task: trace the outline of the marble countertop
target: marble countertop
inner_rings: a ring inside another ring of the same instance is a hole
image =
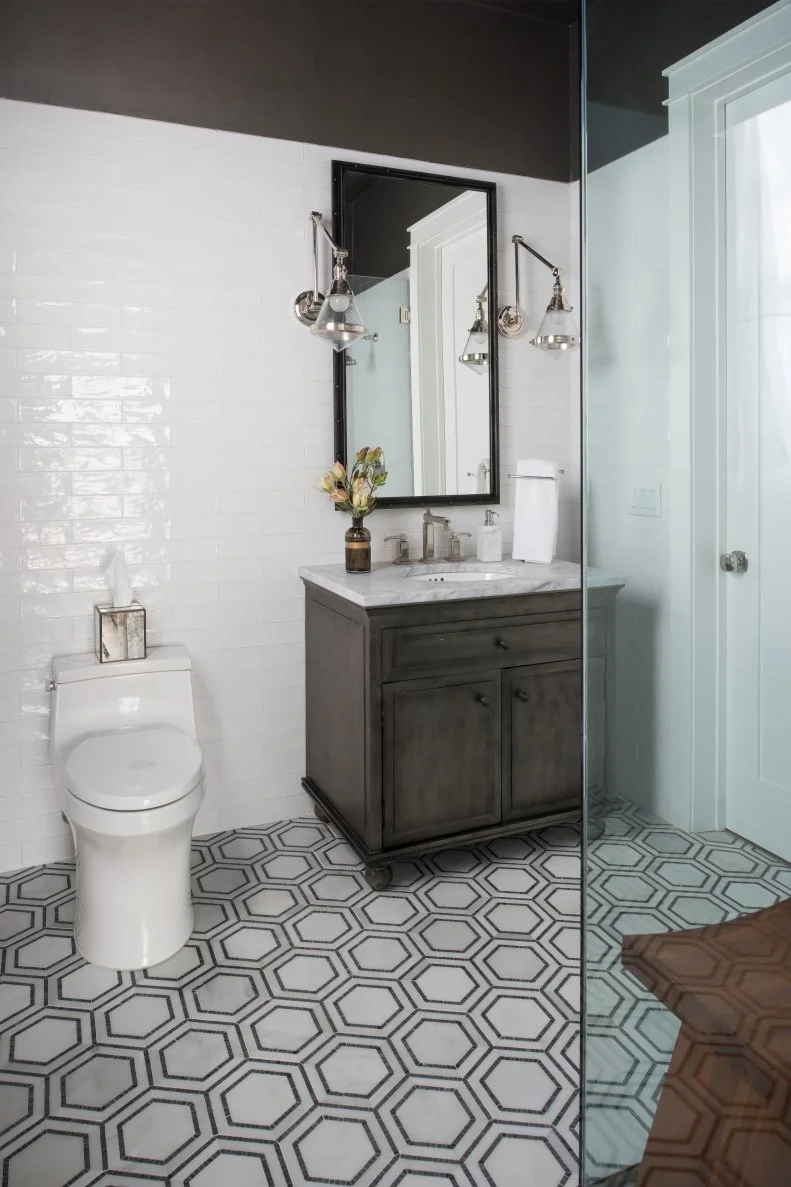
[[[387,562],[373,565],[370,574],[348,574],[343,565],[307,566],[299,568],[299,575],[304,582],[313,584],[364,608],[477,599],[579,589],[581,585],[581,566],[570,562],[556,561],[549,565],[507,560],[494,565],[471,560],[457,563],[415,564],[399,566]],[[625,579],[588,567],[588,588],[619,588],[625,584]],[[451,580],[454,573],[473,573],[482,571],[508,574],[508,579],[455,582]],[[446,577],[445,581],[414,580],[416,576]]]

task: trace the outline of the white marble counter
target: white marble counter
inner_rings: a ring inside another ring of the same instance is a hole
[[[389,563],[375,564],[369,574],[348,574],[343,565],[307,566],[298,569],[302,579],[364,608],[513,596],[553,591],[578,590],[581,585],[581,566],[570,562],[558,561],[548,565],[507,560],[493,565],[470,560],[457,563],[415,564],[400,566]],[[588,568],[588,588],[619,588],[625,584],[625,579],[593,568]],[[477,572],[501,574],[505,579],[456,582],[452,580],[454,573],[473,574]],[[436,581],[419,580],[428,576],[437,577]]]

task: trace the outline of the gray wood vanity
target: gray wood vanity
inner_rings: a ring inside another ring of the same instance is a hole
[[[520,566],[519,575],[493,586],[420,585],[393,566],[376,567],[370,575],[345,576],[341,565],[300,570],[306,587],[306,664],[307,766],[303,785],[312,798],[318,818],[331,820],[365,861],[367,879],[376,889],[388,886],[393,860],[578,818],[582,787],[582,624],[578,566]],[[589,766],[591,786],[606,782],[605,685],[615,597],[622,582],[606,578],[589,593],[589,679],[597,684]]]

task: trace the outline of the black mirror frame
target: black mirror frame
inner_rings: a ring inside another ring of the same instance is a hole
[[[378,497],[377,506],[382,508],[415,506],[500,504],[498,336],[496,331],[497,287],[496,183],[491,182],[341,161],[332,161],[333,233],[336,242],[342,245],[346,242],[343,197],[345,176],[355,173],[374,174],[378,176],[451,185],[482,192],[486,195],[488,240],[488,307],[490,331],[489,397],[490,415],[490,492],[486,494]],[[347,371],[343,352],[334,352],[334,457],[346,465],[346,387]]]

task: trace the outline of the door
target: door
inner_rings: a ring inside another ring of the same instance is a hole
[[[500,680],[499,671],[478,676],[466,675],[406,681],[383,686],[383,776],[385,848],[465,831],[500,822]]]
[[[482,442],[489,442],[488,370],[481,374],[460,362],[459,357],[476,314],[476,297],[486,286],[488,271],[488,230],[484,219],[478,227],[443,249],[441,263],[442,287],[442,346],[444,411],[446,492],[470,494],[478,492],[481,466],[487,460],[481,457]],[[482,489],[485,494],[489,489],[488,481]]]
[[[457,381],[466,389],[471,379],[482,379],[457,362],[476,312],[475,298],[487,282],[488,269],[487,207],[484,194],[467,190],[409,227],[411,329],[410,333],[415,494],[434,490],[448,494],[475,492],[475,482],[464,475],[457,481],[456,419],[463,410],[456,408]],[[488,442],[487,377],[475,385],[478,393],[476,424]],[[457,271],[455,265],[467,260],[471,267]],[[459,302],[467,309],[460,324]],[[460,372],[469,372],[469,378],[461,378]],[[476,454],[475,465],[481,460]]]
[[[503,820],[525,819],[580,808],[582,789],[582,699],[581,666],[578,660],[503,670]]]
[[[416,489],[413,482],[413,457],[411,405],[403,395],[410,390],[410,326],[401,320],[402,309],[409,306],[409,281],[405,271],[375,282],[357,294],[357,302],[367,334],[343,354],[347,387],[346,392],[347,440],[350,457],[369,442],[381,443],[385,449],[388,467],[387,497],[411,497]]]
[[[729,103],[726,109],[726,202],[727,350],[726,417],[727,452],[724,549],[745,553],[748,566],[727,552],[722,560],[731,570],[721,573],[725,605],[726,660],[725,826],[775,854],[791,860],[791,510],[791,152],[791,72]]]

